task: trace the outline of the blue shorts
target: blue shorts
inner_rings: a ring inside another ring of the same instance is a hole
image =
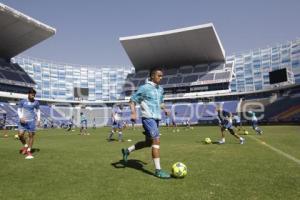
[[[83,121],[81,121],[81,128],[87,128],[87,121],[85,120]]]
[[[117,121],[114,121],[112,125],[112,128],[115,129],[122,129],[124,125],[124,122],[121,120]]]
[[[159,134],[158,126],[159,124],[159,120],[154,119],[150,118],[142,118],[143,129],[144,127],[146,137],[151,137],[152,139],[156,139],[160,137]]]
[[[18,126],[18,130],[23,132],[26,131],[31,133],[35,133],[36,126],[35,121],[29,121],[25,123],[23,123],[19,122]]]
[[[168,118],[166,118],[165,122],[168,127],[170,124],[170,119]]]
[[[232,123],[229,122],[225,122],[222,124],[222,128],[225,129],[233,129]]]

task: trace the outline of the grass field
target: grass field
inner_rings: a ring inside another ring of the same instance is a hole
[[[125,142],[107,142],[106,138],[110,129],[104,128],[89,131],[91,136],[78,136],[78,130],[67,134],[64,130],[42,130],[37,132],[35,145],[34,160],[25,160],[23,155],[17,153],[21,146],[19,141],[13,139],[14,132],[10,132],[10,138],[0,137],[0,200],[7,200],[75,200],[118,199],[122,200],[149,199],[159,200],[164,199],[193,199],[197,200],[202,199],[261,199],[265,200],[270,199],[300,199],[300,126],[264,126],[264,135],[258,136],[248,127],[249,135],[245,136],[247,142],[242,146],[230,135],[226,134],[226,144],[222,145],[212,144],[207,145],[203,143],[204,138],[209,137],[214,141],[218,140],[220,135],[218,127],[196,127],[192,129],[180,128],[179,132],[173,133],[171,129],[161,128],[161,164],[164,169],[170,171],[171,165],[178,161],[185,163],[188,168],[188,175],[183,179],[176,179],[162,180],[153,176],[153,165],[149,148],[133,152],[130,157],[126,168],[121,159],[121,149],[143,139],[142,130],[124,130],[124,136]]]

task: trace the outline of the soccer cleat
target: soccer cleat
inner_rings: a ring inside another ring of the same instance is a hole
[[[240,144],[244,144],[245,140],[244,138],[240,138]]]
[[[26,155],[25,159],[33,159],[34,158],[29,150],[28,152],[27,150],[27,157]]]
[[[19,152],[24,155],[27,153],[27,147],[22,147]]]
[[[157,169],[156,168],[155,173],[154,175],[159,178],[165,179],[169,179],[171,177],[170,174],[164,171]]]
[[[225,144],[225,141],[223,140],[218,141],[219,144]]]
[[[124,149],[123,147],[122,152],[124,162],[127,162],[128,161],[128,157],[129,153],[128,149]]]

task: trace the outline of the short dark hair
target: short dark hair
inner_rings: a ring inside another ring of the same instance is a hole
[[[28,94],[36,94],[36,90],[35,90],[32,88],[31,88],[28,90]]]
[[[152,76],[153,75],[157,72],[155,71],[163,71],[161,67],[155,67],[150,69],[150,74],[149,75],[151,79]]]

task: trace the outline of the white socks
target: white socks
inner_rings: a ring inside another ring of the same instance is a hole
[[[133,145],[129,147],[128,150],[130,152],[134,151],[135,149],[135,145]]]
[[[161,169],[160,162],[160,158],[153,158],[154,163],[155,167],[155,169],[160,170]]]

